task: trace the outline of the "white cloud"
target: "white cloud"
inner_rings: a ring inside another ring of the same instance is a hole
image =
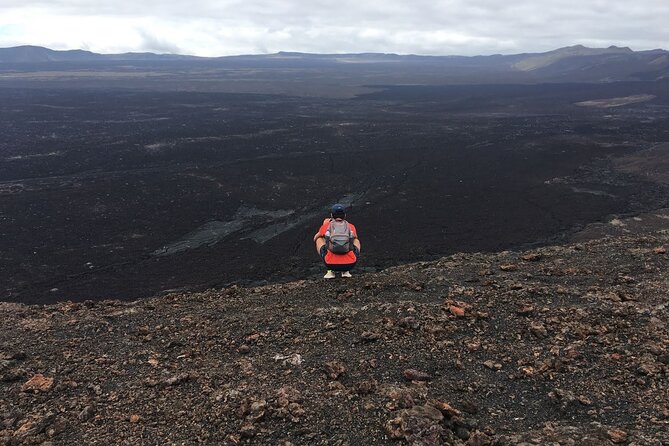
[[[542,51],[577,43],[601,46],[624,45],[637,49],[669,47],[669,3],[664,0],[637,0],[633,3],[619,0],[511,0],[504,2],[496,0],[366,0],[341,0],[337,1],[311,0],[272,2],[265,0],[195,0],[188,2],[172,0],[119,0],[115,1],[63,0],[28,2],[13,0],[0,0],[0,47],[27,44],[41,45],[57,49],[85,48],[102,53],[136,51],[175,52],[211,56],[281,51],[336,52],[357,52],[370,51],[427,54],[460,54],[464,55]]]

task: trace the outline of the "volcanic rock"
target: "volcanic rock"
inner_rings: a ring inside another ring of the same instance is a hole
[[[25,382],[21,388],[22,391],[26,392],[28,391],[43,392],[50,390],[54,382],[54,378],[48,378],[41,374],[36,374],[31,377],[27,382]]]

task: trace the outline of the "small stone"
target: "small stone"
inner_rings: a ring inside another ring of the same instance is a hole
[[[437,400],[432,402],[433,405],[438,409],[445,415],[447,415],[451,417],[456,416],[461,416],[462,414],[460,411],[454,408],[449,404],[448,403]]]
[[[588,406],[592,405],[592,400],[587,397],[583,395],[581,395],[577,397],[577,398],[580,403],[586,406]]]
[[[477,414],[479,409],[478,405],[472,401],[466,400],[459,405],[462,407],[463,411],[469,414]]]
[[[538,261],[542,259],[542,255],[538,253],[528,253],[526,254],[521,256],[522,260],[530,262],[534,262]]]
[[[62,433],[67,429],[67,420],[63,417],[56,417],[52,425],[45,431],[49,437],[53,437]]]
[[[267,404],[265,400],[259,400],[253,402],[250,407],[250,413],[248,417],[251,420],[256,421],[262,419],[265,415],[266,410],[267,408]]]
[[[517,269],[517,265],[508,263],[510,264],[503,264],[499,265],[499,268],[503,271],[513,271]]]
[[[519,315],[525,316],[530,314],[534,312],[535,308],[533,306],[529,305],[526,305],[521,307],[515,312]]]
[[[130,416],[129,421],[134,424],[138,423],[140,420],[140,415],[134,414]]]
[[[465,446],[489,446],[493,444],[493,440],[489,436],[482,432],[477,431],[470,435],[467,442]]]
[[[628,434],[624,431],[619,429],[615,429],[613,430],[607,431],[609,438],[612,442],[618,444],[623,443],[627,440]]]
[[[378,333],[373,332],[369,331],[366,331],[361,334],[361,340],[365,342],[373,342],[381,338],[382,336]]]
[[[331,361],[326,363],[325,364],[325,370],[329,378],[333,380],[337,380],[341,375],[345,373],[346,368],[341,362],[337,361]]]
[[[399,319],[396,324],[400,327],[408,329],[416,329],[419,327],[419,323],[417,321],[415,317],[410,316]]]
[[[547,330],[543,324],[539,322],[536,322],[531,324],[530,328],[530,332],[536,337],[541,339],[545,338],[549,335],[548,334]]]
[[[365,395],[370,394],[375,392],[377,388],[377,382],[374,380],[367,380],[359,383],[358,384],[356,388],[358,394],[363,395]]]
[[[501,363],[497,363],[491,360],[487,360],[482,364],[486,367],[492,370],[501,370],[503,366],[502,365]]]
[[[535,368],[530,366],[526,366],[528,367],[523,367],[521,368],[521,372],[526,376],[533,376],[536,372]]]
[[[664,254],[667,252],[665,247],[664,246],[661,246],[654,248],[653,251],[655,254]]]
[[[243,344],[238,348],[238,352],[241,354],[247,354],[250,352],[250,348],[247,344]]]
[[[284,386],[277,391],[277,405],[280,407],[286,407],[289,403],[294,402],[301,402],[302,398],[301,392],[294,388],[289,386]]]
[[[398,408],[411,408],[416,404],[411,392],[406,389],[396,388],[385,391],[385,394],[391,401],[385,406],[391,410],[394,410]]]
[[[78,415],[78,419],[82,422],[84,422],[88,420],[93,416],[95,412],[95,408],[93,406],[89,405],[84,408]]]
[[[406,369],[403,373],[404,378],[410,381],[428,381],[432,379],[431,375],[425,372],[420,371],[415,369]]]
[[[456,436],[462,440],[468,440],[470,436],[469,432],[465,427],[461,426],[457,426],[454,432]]]
[[[413,417],[419,418],[423,418],[437,422],[443,421],[444,417],[440,410],[429,404],[426,404],[422,406],[415,406],[409,409],[408,408],[406,413]]]
[[[306,413],[305,409],[299,404],[293,402],[288,405],[288,409],[290,413],[293,417],[295,419],[297,419],[302,416]]]
[[[481,347],[481,341],[477,339],[470,339],[472,340],[468,340],[464,341],[464,344],[467,349],[471,352],[479,350]]]
[[[240,428],[240,434],[242,438],[251,438],[255,436],[257,432],[256,428],[253,424],[249,423],[247,423]]]

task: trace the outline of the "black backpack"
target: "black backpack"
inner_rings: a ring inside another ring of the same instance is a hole
[[[354,245],[353,244],[354,237],[349,224],[346,220],[340,220],[332,219],[328,229],[325,234],[326,245],[328,250],[337,254],[345,254],[352,250]]]

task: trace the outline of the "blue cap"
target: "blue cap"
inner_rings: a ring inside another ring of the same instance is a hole
[[[346,209],[344,205],[337,203],[332,206],[331,211],[332,215],[335,216],[344,216],[346,213]]]

